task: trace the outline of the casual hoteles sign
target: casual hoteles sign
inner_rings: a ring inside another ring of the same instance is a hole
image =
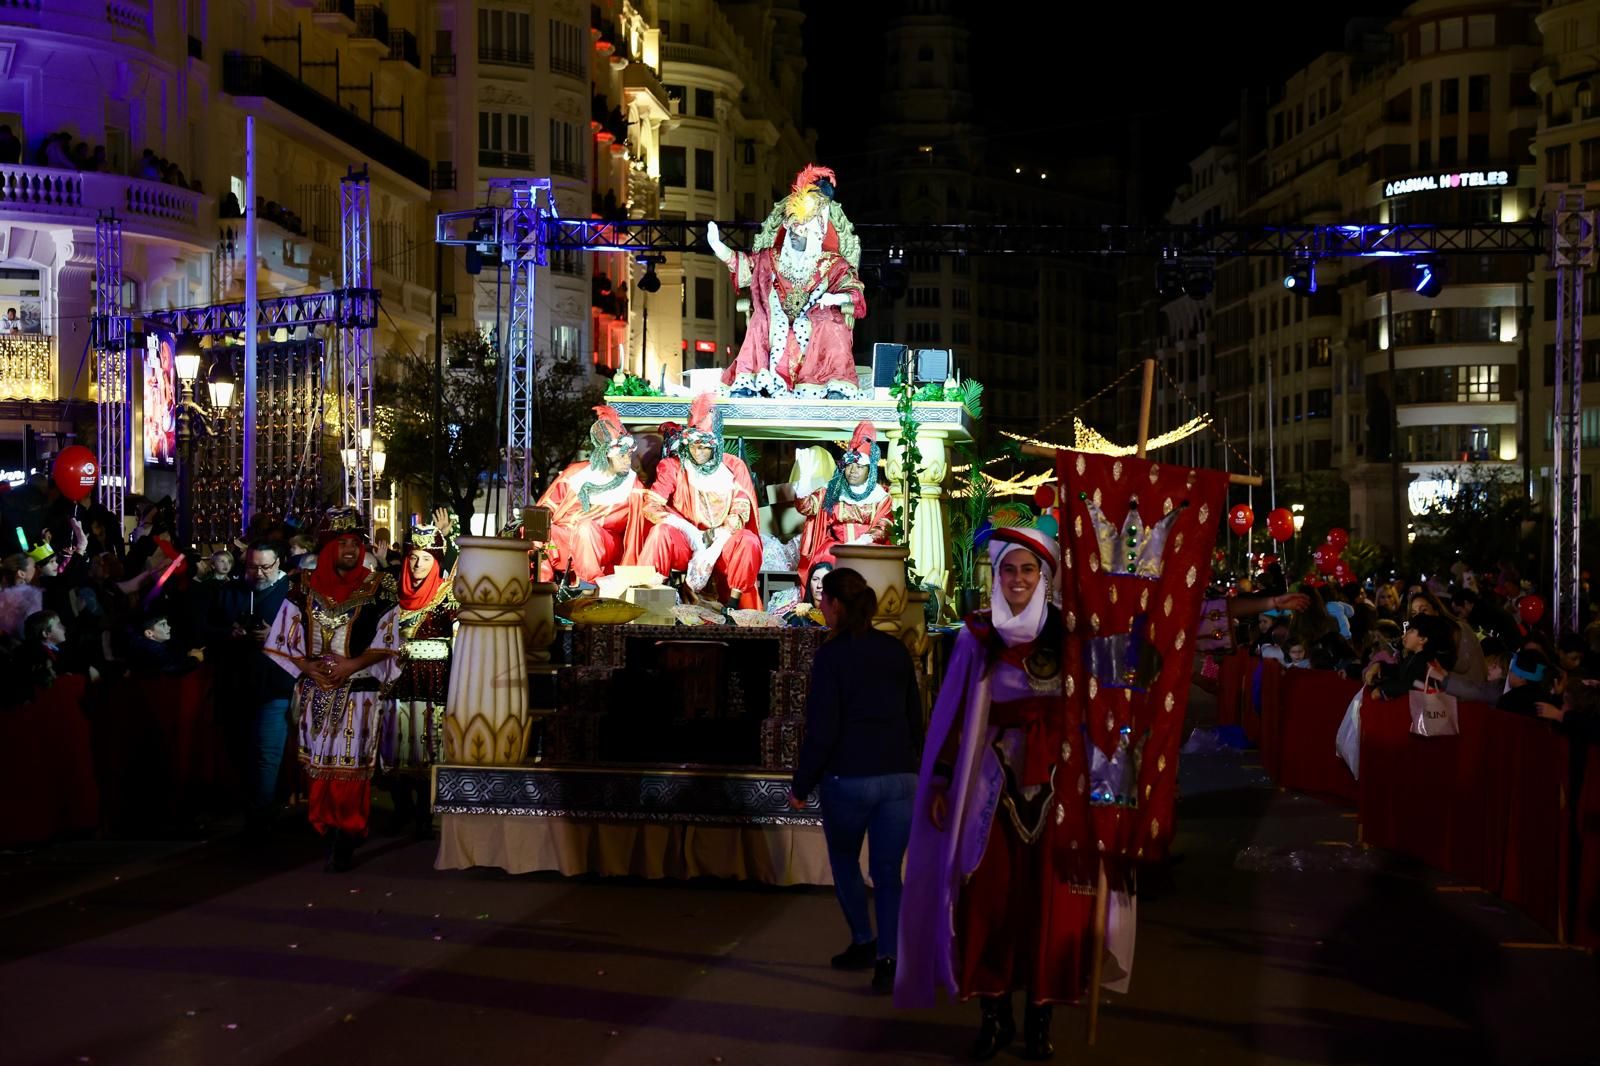
[[[1512,183],[1512,172],[1501,170],[1497,171],[1475,171],[1453,172],[1415,176],[1387,182],[1384,188],[1384,197],[1393,197],[1423,191],[1475,187],[1505,187]]]

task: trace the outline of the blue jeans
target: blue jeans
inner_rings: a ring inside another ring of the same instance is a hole
[[[877,923],[877,957],[896,958],[899,909],[902,891],[901,870],[909,840],[918,775],[907,773],[856,777],[825,776],[819,787],[824,831],[837,898],[850,929],[853,943],[866,943],[874,939],[868,907],[866,886],[860,870],[860,856],[864,837],[869,843],[868,867],[874,886]]]
[[[265,701],[256,708],[252,734],[253,776],[250,783],[251,789],[249,812],[253,819],[263,820],[270,817],[276,803],[278,782],[288,735],[290,716],[290,698],[284,697]]]

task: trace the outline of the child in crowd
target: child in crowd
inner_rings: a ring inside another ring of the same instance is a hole
[[[1392,666],[1374,662],[1367,667],[1362,679],[1375,698],[1394,699],[1404,695],[1419,683],[1424,682],[1431,669],[1437,674],[1447,672],[1454,659],[1456,630],[1452,623],[1435,615],[1419,614],[1408,623],[1401,640],[1402,655]]]

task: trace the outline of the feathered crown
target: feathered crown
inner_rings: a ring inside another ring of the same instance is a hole
[[[874,422],[864,420],[859,422],[850,439],[844,453],[844,461],[860,464],[866,464],[872,461],[875,448],[876,430]]]
[[[1163,573],[1165,544],[1174,522],[1181,512],[1181,507],[1171,511],[1149,526],[1145,525],[1139,512],[1138,499],[1130,498],[1128,511],[1120,527],[1111,522],[1094,499],[1087,499],[1086,504],[1094,529],[1102,566],[1107,574],[1129,576],[1150,580],[1159,580]]]
[[[593,410],[597,417],[590,430],[591,447],[589,456],[591,465],[598,469],[606,465],[609,453],[615,448],[621,447],[631,451],[633,446],[633,439],[622,424],[617,411],[609,405],[597,405]]]
[[[715,394],[710,392],[704,392],[695,397],[691,406],[685,437],[691,438],[697,435],[721,439],[721,419]]]
[[[330,541],[348,535],[359,536],[363,541],[367,541],[369,527],[364,514],[355,507],[339,506],[331,508],[323,514],[317,529],[317,534],[319,546],[326,544]]]
[[[834,197],[836,185],[836,174],[829,168],[809,164],[796,176],[785,204],[785,213],[788,218],[801,223],[807,222],[820,211],[825,211]]]

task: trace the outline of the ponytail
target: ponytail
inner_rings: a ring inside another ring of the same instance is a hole
[[[823,578],[822,591],[839,607],[835,635],[861,636],[871,631],[873,618],[878,606],[877,594],[857,571],[850,569],[834,569]]]

